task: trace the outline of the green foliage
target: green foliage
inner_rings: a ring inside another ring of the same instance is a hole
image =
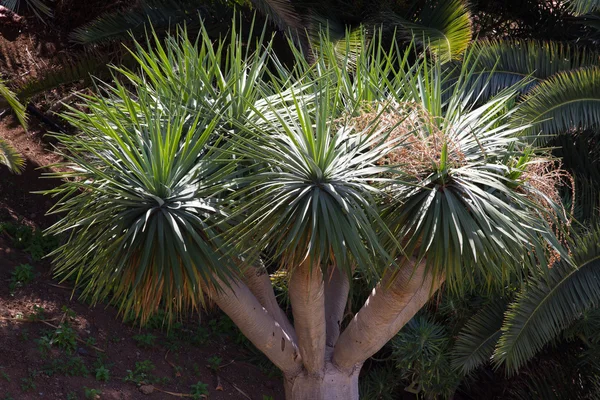
[[[9,375],[4,371],[4,367],[0,367],[0,378],[5,381],[7,382],[11,382],[11,379]]]
[[[13,245],[17,248],[22,249],[31,256],[34,261],[38,261],[55,249],[58,245],[58,238],[53,236],[45,236],[43,232],[38,229],[34,229],[30,226],[8,222],[0,223],[0,232],[6,232],[11,239]]]
[[[504,364],[509,372],[515,373],[545,345],[557,337],[585,311],[597,306],[600,301],[599,259],[600,255],[600,229],[596,228],[591,232],[575,238],[571,246],[573,265],[563,260],[559,261],[553,265],[546,279],[542,277],[531,279],[508,310],[502,329],[503,333],[494,354],[494,361],[499,364]]]
[[[23,170],[24,166],[24,160],[22,156],[9,144],[4,139],[0,139],[0,164],[6,165],[13,173],[19,173]]]
[[[89,376],[89,370],[81,357],[77,356],[56,358],[49,362],[42,367],[42,372],[46,375],[50,376],[61,375],[72,377],[76,376],[85,377]]]
[[[20,103],[16,95],[6,86],[4,81],[0,78],[0,99],[3,99],[14,112],[19,122],[24,127],[22,128],[27,129],[27,120],[26,109],[24,105]],[[18,172],[22,169],[24,160],[18,155],[19,154],[7,152],[7,149],[3,149],[5,153],[0,153],[0,160],[3,163],[9,161],[13,162],[7,165],[16,172]]]
[[[382,367],[372,366],[368,371],[364,377],[362,377],[359,383],[360,398],[370,400],[397,400],[397,390],[400,383],[399,378],[399,371],[392,365],[386,363],[386,365]]]
[[[53,15],[52,9],[42,0],[23,0],[26,4],[34,13],[39,20],[45,23],[45,20],[52,17]],[[15,12],[18,12],[21,5],[21,0],[0,0],[0,4],[6,7]]]
[[[67,323],[63,321],[54,332],[52,338],[50,342],[51,345],[55,345],[71,354],[77,347],[77,334],[73,328]]]
[[[24,378],[21,379],[21,383],[20,385],[21,389],[23,392],[27,392],[33,390],[35,390],[37,386],[35,380],[37,377],[39,373],[37,370],[32,369],[28,369],[28,376]]]
[[[141,348],[151,348],[155,346],[155,344],[156,336],[148,333],[149,334],[142,334],[134,336],[133,338],[136,343],[137,346]]]
[[[100,366],[95,369],[95,376],[96,380],[101,381],[107,382],[110,378],[109,369],[104,366]]]
[[[600,123],[600,67],[588,67],[559,73],[544,81],[532,89],[525,98],[522,105],[515,114],[514,119],[519,123],[527,122],[533,125],[528,129],[528,133],[533,136],[543,135],[542,139],[549,136],[567,132],[573,129],[585,129],[597,127]]]
[[[464,0],[441,0],[433,2],[427,2],[413,22],[400,19],[399,27],[401,32],[406,32],[433,52],[442,63],[459,58],[467,48],[472,38],[471,16],[468,5]]]
[[[595,11],[600,10],[600,1],[596,0],[568,0],[568,5],[571,11],[576,15],[581,15],[589,13]]]
[[[200,381],[195,384],[191,385],[191,394],[193,399],[197,399],[197,400],[203,397],[208,396],[209,393],[208,389],[208,385]]]
[[[17,287],[21,287],[30,283],[34,280],[35,276],[35,271],[34,267],[28,264],[21,264],[16,266],[11,275],[11,279],[10,283],[11,291],[17,288]]]
[[[101,390],[84,387],[84,392],[86,400],[87,399],[93,400],[100,399],[100,395],[103,393],[100,391]]]
[[[222,363],[222,358],[215,355],[210,357],[207,360],[209,368],[214,372],[217,372],[220,367]]]
[[[124,379],[125,382],[132,382],[138,385],[146,383],[146,384],[150,384],[164,382],[167,378],[160,378],[153,375],[152,372],[155,368],[154,364],[149,360],[145,360],[140,362],[136,362],[134,370],[127,370],[127,374]]]
[[[410,321],[396,336],[391,342],[395,363],[401,371],[402,377],[412,382],[411,386],[418,387],[417,392],[421,391],[429,396],[440,396],[444,398],[452,397],[462,377],[451,368],[450,359],[451,339],[443,326],[418,315]]]

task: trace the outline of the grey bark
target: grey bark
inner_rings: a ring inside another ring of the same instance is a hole
[[[337,341],[340,334],[341,326],[348,298],[349,288],[349,279],[346,273],[345,273],[335,266],[330,266],[327,276],[325,278],[325,304],[326,326],[326,346],[333,347]]]
[[[374,289],[362,308],[354,317],[340,337],[334,349],[333,362],[340,370],[352,370],[356,365],[360,365],[379,350],[419,311],[437,290],[443,282],[442,277],[434,282],[430,274],[425,275],[425,261],[416,266],[413,261],[409,262],[394,276],[393,271],[387,271],[382,280]]]
[[[312,269],[308,259],[291,272],[288,289],[300,352],[305,368],[309,374],[318,375],[323,373],[325,358],[326,329],[324,285],[322,271],[317,263]]]

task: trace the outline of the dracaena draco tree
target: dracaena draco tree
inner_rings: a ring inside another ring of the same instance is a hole
[[[435,59],[394,43],[385,49],[375,35],[350,59],[324,41],[312,65],[300,54],[293,70],[286,69],[266,44],[249,49],[234,28],[228,38],[213,43],[204,29],[194,42],[182,31],[163,42],[153,39],[150,51],[139,45],[132,50],[140,68],[132,70],[117,69],[115,79],[103,89],[109,95],[85,97],[85,109],[73,109],[64,117],[80,131],[77,135],[57,135],[65,160],[62,186],[50,192],[60,199],[53,211],[63,217],[48,231],[68,238],[53,255],[57,274],[73,278],[92,301],[112,300],[124,312],[132,312],[143,321],[161,306],[173,317],[200,307],[206,294],[228,315],[246,337],[282,371],[287,399],[357,399],[360,367],[401,329],[444,283],[456,292],[477,278],[490,286],[501,285],[510,274],[537,273],[533,267],[561,249],[550,224],[560,216],[550,200],[523,178],[523,169],[532,161],[532,149],[518,136],[527,126],[510,125],[508,105],[519,91],[513,87],[473,107],[477,93],[467,88],[471,72],[464,67],[452,85],[446,85],[446,75]],[[377,282],[365,303],[349,322],[341,325],[353,274],[359,271]],[[265,263],[285,271],[294,323],[277,305]]]

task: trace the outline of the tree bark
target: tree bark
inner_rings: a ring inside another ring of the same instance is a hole
[[[341,326],[348,298],[349,288],[349,279],[347,275],[334,265],[329,267],[328,274],[325,278],[325,302],[326,324],[326,346],[333,347],[339,338]]]
[[[247,267],[244,271],[244,281],[250,290],[260,303],[291,338],[297,343],[297,336],[294,328],[284,312],[278,304],[273,291],[273,287],[268,273],[265,268],[261,266],[262,267]]]
[[[286,375],[293,376],[299,374],[302,370],[302,362],[297,343],[291,337],[275,320],[260,303],[245,284],[239,281],[232,281],[229,286],[217,279],[220,289],[213,291],[213,298],[215,302],[232,320],[245,336],[279,368]]]
[[[439,278],[434,282],[430,274],[425,275],[425,261],[416,267],[412,260],[393,276],[393,271],[387,271],[380,283],[376,286],[362,308],[355,316],[338,340],[334,350],[333,362],[340,370],[353,370],[356,365],[360,365],[379,350],[423,307],[443,282],[443,278]]]
[[[326,332],[324,286],[322,272],[317,262],[311,269],[310,257],[299,266],[292,271],[288,287],[300,353],[304,366],[309,374],[316,375],[322,375],[325,362],[325,352]]]
[[[359,400],[359,392],[358,379],[361,365],[350,371],[341,371],[334,366],[331,362],[327,362],[323,375],[317,376],[304,372],[291,378],[285,377],[284,387],[287,400]]]

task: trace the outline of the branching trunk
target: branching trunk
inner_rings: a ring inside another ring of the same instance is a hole
[[[358,379],[360,371],[360,366],[349,372],[339,370],[330,362],[326,363],[324,373],[319,376],[308,374],[304,372],[291,379],[286,378],[284,383],[286,399],[291,400],[359,400],[359,392]]]
[[[348,298],[349,288],[349,280],[347,274],[335,266],[331,266],[325,279],[325,304],[326,326],[326,346],[333,347],[337,341],[340,334],[341,325],[343,318]]]
[[[303,264],[293,270],[288,287],[300,353],[305,367],[310,375],[322,375],[325,361],[325,353],[326,331],[324,285],[322,273],[319,264],[310,269],[310,261],[308,258]]]
[[[247,267],[244,272],[244,281],[250,290],[260,303],[291,338],[297,343],[297,336],[294,328],[285,314],[278,304],[273,291],[273,287],[268,273],[264,267]]]
[[[356,365],[360,365],[379,350],[421,309],[443,282],[443,279],[437,279],[434,283],[431,275],[425,276],[425,263],[423,262],[415,267],[413,263],[407,263],[394,278],[392,270],[385,274],[381,281],[373,291],[361,309],[355,316],[338,340],[334,350],[333,362],[340,370],[352,370]]]
[[[239,281],[230,282],[229,288],[225,283],[217,281],[221,288],[213,293],[213,298],[216,303],[232,320],[245,336],[279,368],[285,375],[294,376],[300,373],[302,369],[302,362],[297,343],[290,336],[259,302],[246,285]]]

